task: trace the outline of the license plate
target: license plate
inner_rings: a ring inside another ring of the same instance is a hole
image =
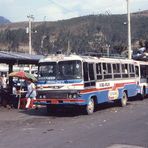
[[[58,104],[60,102],[57,100],[52,100],[51,103],[54,104]]]

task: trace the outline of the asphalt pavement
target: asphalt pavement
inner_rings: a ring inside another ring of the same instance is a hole
[[[46,108],[41,108],[38,110],[26,110],[9,109],[0,107],[0,148],[148,148],[148,98],[142,101],[138,100],[134,101],[130,101],[126,107],[119,107],[112,103],[108,103],[98,106],[96,112],[92,115],[85,115],[79,111],[74,109],[68,109],[64,110],[60,109],[52,115],[48,115],[46,112]]]

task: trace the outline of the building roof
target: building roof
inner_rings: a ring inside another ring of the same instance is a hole
[[[0,63],[13,64],[38,64],[38,61],[44,56],[40,55],[32,55],[24,53],[10,52],[0,51]]]

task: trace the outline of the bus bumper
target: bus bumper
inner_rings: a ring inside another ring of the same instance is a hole
[[[86,101],[82,99],[36,99],[35,101],[34,99],[34,104],[39,105],[46,105],[50,104],[53,105],[51,104],[56,105],[69,105],[67,104],[72,105],[85,105],[86,103]]]

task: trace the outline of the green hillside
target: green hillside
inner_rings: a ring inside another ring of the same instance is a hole
[[[127,49],[127,15],[88,15],[90,16],[85,16],[71,19],[54,22],[34,22],[32,32],[33,30],[32,37],[32,46],[35,53],[42,54],[48,54],[53,53],[59,50],[64,51],[62,52],[67,52],[69,42],[69,48],[71,52],[82,53],[89,51],[98,52],[106,52],[109,47],[111,53],[119,53],[119,54],[123,51]],[[28,52],[28,35],[25,28],[28,26],[28,22],[23,22],[19,23],[15,23],[10,25],[0,26],[0,50],[18,51],[23,52]],[[148,40],[148,11],[144,11],[144,13],[135,13],[131,15],[132,44],[133,49],[139,48],[139,44],[144,47],[144,42]]]

